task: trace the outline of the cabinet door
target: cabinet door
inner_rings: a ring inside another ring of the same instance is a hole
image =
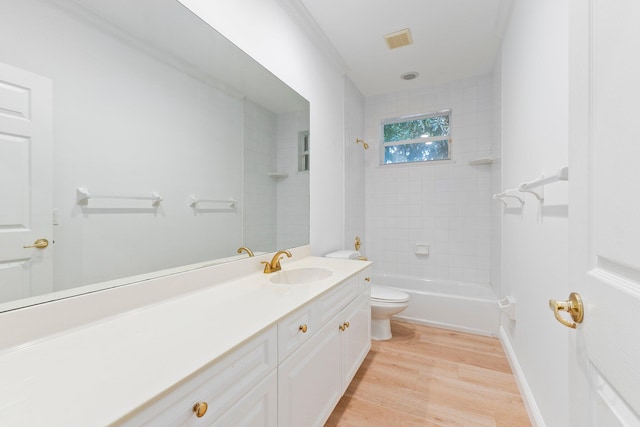
[[[278,367],[278,427],[305,427],[322,426],[331,413],[342,394],[341,385],[341,338],[339,327],[341,318],[339,314],[334,317],[284,362]]]
[[[362,294],[343,311],[343,325],[347,326],[341,334],[342,344],[342,392],[343,394],[369,351],[371,347],[370,328],[371,319],[370,310],[370,301],[369,292]]]
[[[212,427],[277,427],[277,373],[275,369],[269,376],[256,386],[222,416],[210,425]]]

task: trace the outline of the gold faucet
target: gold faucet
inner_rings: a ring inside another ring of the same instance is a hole
[[[240,254],[244,251],[250,256],[248,257],[254,257],[254,254],[252,250],[245,246],[243,246],[237,249],[237,253]]]
[[[266,261],[263,261],[260,263],[265,264],[264,273],[267,274],[275,272],[281,270],[280,259],[285,255],[290,258],[293,255],[287,250],[282,250],[277,252],[273,257],[270,263]]]

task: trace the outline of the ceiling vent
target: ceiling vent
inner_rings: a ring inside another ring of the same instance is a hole
[[[409,45],[413,43],[410,30],[408,28],[392,33],[388,34],[384,36],[386,42],[389,49],[393,49]]]

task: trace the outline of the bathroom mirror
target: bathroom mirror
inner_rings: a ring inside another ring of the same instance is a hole
[[[235,251],[244,245],[259,253],[309,244],[309,170],[299,170],[300,155],[308,161],[309,103],[175,0],[3,0],[0,9],[0,101],[21,107],[20,93],[32,91],[12,82],[13,75],[35,76],[50,84],[51,100],[35,95],[24,102],[25,111],[49,111],[51,119],[49,146],[54,146],[49,165],[41,168],[28,163],[38,156],[39,145],[16,139],[11,131],[0,127],[0,154],[5,172],[0,189],[0,301],[0,312],[172,273],[248,257]],[[33,225],[35,197],[47,204],[45,225],[17,248],[15,236]],[[25,248],[36,238],[48,238],[48,248]],[[47,172],[39,181],[49,183],[41,188],[33,184],[34,169]],[[0,116],[10,117],[13,112],[0,104]]]

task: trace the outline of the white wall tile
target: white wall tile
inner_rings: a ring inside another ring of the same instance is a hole
[[[464,280],[486,283],[490,282],[491,260],[491,204],[492,178],[490,166],[468,166],[470,160],[492,154],[494,118],[492,75],[470,78],[416,91],[379,95],[365,99],[365,127],[371,140],[379,142],[380,120],[411,114],[427,113],[452,108],[451,124],[453,143],[452,147],[453,161],[445,163],[397,166],[381,166],[369,161],[366,167],[366,240],[369,244],[367,256],[374,261],[374,271],[384,274],[398,274],[439,279]],[[430,255],[419,257],[413,253],[417,242],[430,244]]]

